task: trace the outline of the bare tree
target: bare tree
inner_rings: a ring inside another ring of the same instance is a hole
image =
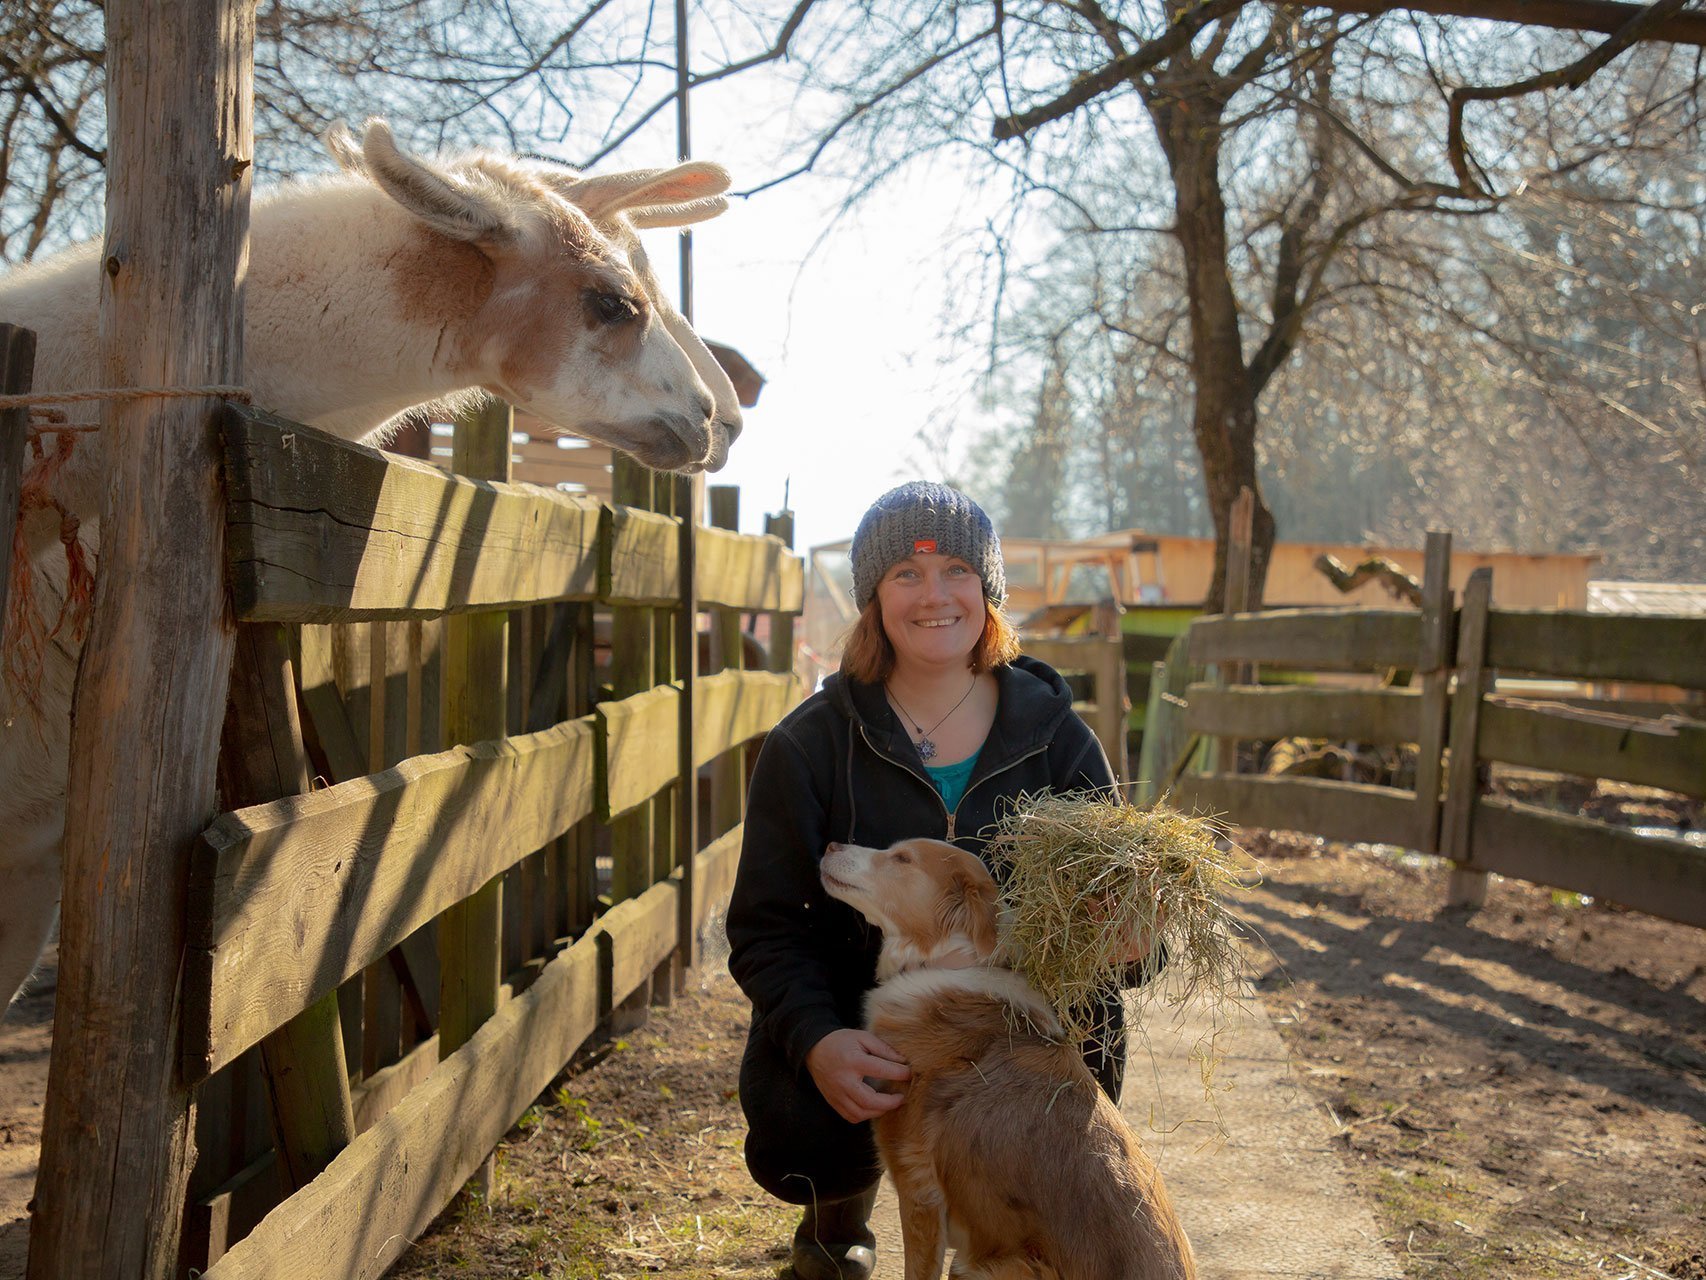
[[[841,148],[858,155],[857,170],[877,177],[950,144],[978,149],[1022,191],[1057,202],[1079,233],[1165,241],[1129,255],[1175,276],[1184,324],[1168,341],[1189,365],[1192,427],[1220,548],[1210,605],[1221,598],[1227,513],[1240,487],[1257,493],[1255,582],[1260,587],[1274,530],[1258,473],[1262,397],[1299,352],[1321,308],[1353,306],[1381,290],[1381,242],[1401,242],[1424,218],[1492,216],[1511,198],[1594,166],[1679,109],[1666,90],[1640,91],[1651,75],[1611,76],[1603,71],[1644,33],[1648,18],[1604,40],[1524,31],[1494,40],[1461,22],[1404,16],[1354,17],[1234,0],[1168,4],[1057,0],[999,4],[866,2],[844,8],[820,3],[796,40],[804,84],[840,105],[816,130],[793,173],[820,167]],[[1516,160],[1502,151],[1510,115],[1520,108],[1540,127]],[[1150,174],[1161,173],[1149,191],[1134,192],[1121,170]],[[1678,0],[1665,0],[1652,14],[1674,12]]]
[[[1514,199],[1604,170],[1697,111],[1697,71],[1662,53],[1630,61],[1626,52],[1687,0],[1661,0],[1608,38],[1503,30],[1495,39],[1471,23],[1388,13],[1374,18],[1235,0],[746,0],[693,6],[706,58],[690,77],[700,87],[769,65],[799,81],[791,154],[769,183],[833,165],[857,175],[855,195],[873,190],[899,168],[954,148],[975,152],[987,173],[1012,184],[1015,204],[1047,207],[1073,238],[1116,246],[1088,252],[1101,273],[1092,302],[1098,323],[1132,342],[1123,388],[1107,385],[1093,401],[1115,416],[1144,417],[1156,375],[1183,389],[1219,545],[1211,606],[1221,598],[1227,513],[1240,487],[1257,493],[1255,587],[1259,592],[1275,527],[1260,482],[1264,404],[1315,332],[1373,323],[1409,289],[1426,302],[1425,264],[1404,266],[1407,245],[1440,216],[1494,218]],[[660,122],[672,60],[654,8],[584,0],[567,9],[490,0],[264,0],[258,19],[258,135],[264,164],[292,165],[327,120],[381,110],[410,122],[418,142],[492,138],[593,162]],[[1,63],[0,231],[6,256],[21,259],[66,230],[88,229],[100,174],[99,23],[94,0],[18,0],[6,19],[8,62]],[[1026,293],[1025,266],[1002,254],[995,307]],[[1173,286],[1151,311],[1125,305],[1159,292],[1137,288],[1138,275]]]

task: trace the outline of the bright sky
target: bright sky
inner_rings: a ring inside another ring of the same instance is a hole
[[[955,446],[962,450],[984,416],[964,375],[947,369],[947,347],[940,338],[944,315],[971,320],[950,302],[949,273],[940,240],[985,220],[976,210],[964,208],[966,186],[938,163],[841,221],[813,252],[841,199],[841,183],[808,175],[735,203],[722,217],[695,228],[695,323],[701,334],[738,348],[769,380],[725,468],[710,481],[740,485],[742,531],[761,532],[763,514],[781,509],[785,484],[795,516],[797,549],[850,537],[862,512],[879,493],[909,478],[942,479],[943,466],[916,437],[927,421],[952,421]],[[693,154],[728,166],[738,190],[770,175],[777,136],[765,133],[776,112],[747,98],[701,92],[693,98]],[[648,234],[648,250],[662,280],[674,284],[676,252],[668,232]],[[656,163],[631,146],[624,149],[624,164]]]

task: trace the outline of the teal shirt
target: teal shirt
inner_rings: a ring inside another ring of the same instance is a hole
[[[956,764],[939,767],[925,765],[926,773],[941,796],[948,811],[952,813],[963,796],[979,755],[975,754]]]

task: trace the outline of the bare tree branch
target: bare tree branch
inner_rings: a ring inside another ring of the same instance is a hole
[[[1450,93],[1447,151],[1452,168],[1464,193],[1481,196],[1493,195],[1484,170],[1471,158],[1464,139],[1463,118],[1467,102],[1503,100],[1555,88],[1579,88],[1600,70],[1648,36],[1666,20],[1686,8],[1692,0],[1656,0],[1589,53],[1567,65],[1509,84],[1497,86],[1459,86]]]
[[[994,140],[1001,141],[1027,134],[1045,124],[1068,116],[1100,96],[1152,70],[1173,55],[1188,48],[1193,38],[1210,23],[1237,14],[1249,0],[1201,0],[1195,7],[1180,15],[1165,33],[1128,54],[1076,78],[1065,91],[1053,99],[1018,115],[996,118],[992,134]]]

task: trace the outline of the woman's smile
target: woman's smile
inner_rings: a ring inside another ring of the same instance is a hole
[[[958,557],[924,553],[899,562],[886,573],[876,589],[884,627],[901,668],[918,661],[932,666],[961,666],[981,637],[986,615],[981,579],[968,562]]]

